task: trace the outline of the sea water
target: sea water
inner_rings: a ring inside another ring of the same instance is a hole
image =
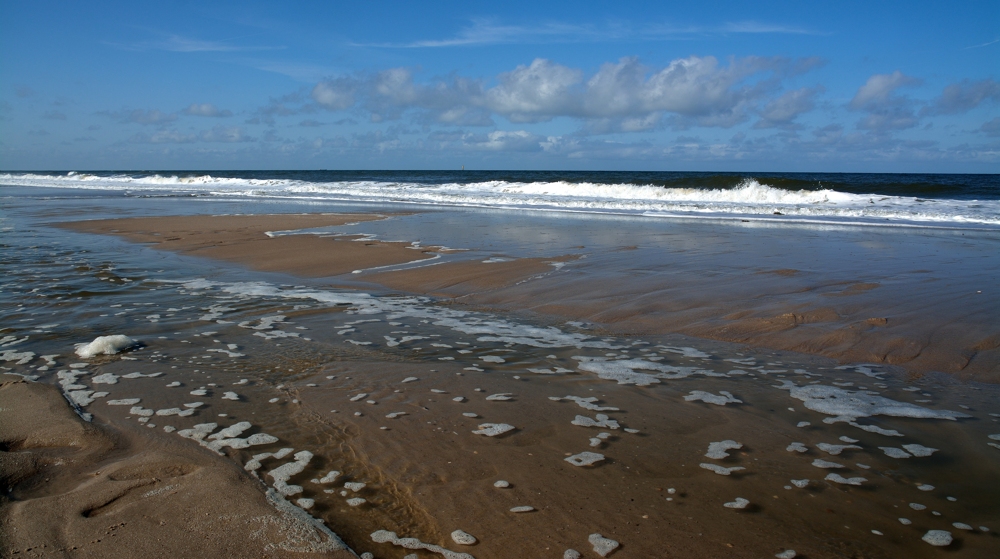
[[[997,549],[1000,424],[995,387],[932,374],[915,379],[888,365],[851,363],[677,336],[622,335],[592,323],[558,322],[544,316],[446,304],[436,299],[247,271],[236,266],[170,254],[111,238],[64,232],[47,224],[67,219],[196,213],[276,213],[286,211],[386,211],[408,207],[309,200],[224,196],[148,198],[114,190],[34,188],[4,189],[0,351],[5,372],[59,386],[83,418],[190,440],[241,464],[281,498],[322,520],[359,552],[398,558],[412,552],[391,543],[405,537],[478,557],[547,556],[619,542],[621,554],[756,555],[794,549],[803,555],[932,556],[925,533],[948,531],[960,556],[987,556]],[[490,254],[542,255],[567,246],[565,223],[583,246],[615,248],[631,236],[644,239],[649,217],[571,219],[541,216],[526,227],[511,223],[507,208],[471,214],[448,212],[364,224],[364,230],[385,239],[469,245]],[[109,335],[127,335],[134,344],[109,344],[106,352],[83,359],[76,346]],[[476,547],[462,548],[447,536],[458,529],[479,539]],[[602,266],[635,267],[638,261],[603,257]],[[435,221],[455,223],[452,235],[434,228]],[[947,244],[954,232],[931,240]]]

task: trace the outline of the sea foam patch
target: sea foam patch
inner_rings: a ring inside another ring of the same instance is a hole
[[[95,338],[92,342],[77,344],[75,351],[76,355],[83,358],[91,358],[98,355],[114,355],[125,349],[135,346],[138,343],[133,339],[125,335],[117,334],[116,335],[102,336]]]

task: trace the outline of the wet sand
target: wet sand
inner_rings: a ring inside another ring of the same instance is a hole
[[[230,461],[220,460],[178,440],[152,435],[125,422],[117,425],[87,423],[77,417],[56,388],[42,384],[5,380],[0,386],[0,414],[2,418],[0,464],[4,486],[12,489],[0,500],[0,532],[6,556],[104,558],[217,557],[356,557],[341,541],[294,514],[283,513],[268,503],[262,488]]]
[[[66,222],[58,225],[81,232],[118,235],[134,242],[151,244],[154,248],[236,263],[258,271],[290,273],[304,277],[321,277],[348,274],[356,270],[406,263],[432,257],[433,248],[413,248],[409,243],[375,241],[355,236],[329,237],[307,234],[270,236],[266,233],[332,226],[381,219],[386,216],[367,214],[283,214],[279,215],[245,215],[150,217]]]
[[[613,332],[639,335],[676,333],[773,349],[821,355],[845,362],[881,363],[901,366],[916,375],[942,371],[967,380],[1000,383],[1000,298],[981,293],[992,286],[963,282],[960,275],[943,282],[926,271],[908,272],[909,279],[889,276],[880,281],[831,279],[802,269],[767,269],[763,262],[745,261],[735,254],[726,261],[685,258],[686,248],[675,254],[643,254],[641,247],[627,246],[580,260],[581,254],[554,254],[547,258],[509,256],[504,261],[488,263],[466,258],[394,271],[368,270],[432,257],[433,248],[411,249],[407,243],[297,235],[268,238],[263,232],[333,225],[379,218],[366,214],[140,218],[63,223],[78,231],[118,235],[168,250],[234,262],[256,270],[285,272],[306,277],[329,277],[334,282],[364,282],[404,292],[425,294],[480,306],[532,312],[555,319],[593,322]],[[623,251],[640,259],[628,266],[612,259]]]
[[[849,354],[860,342],[831,340],[825,332],[863,322],[863,342],[878,328],[889,329],[900,312],[882,321],[878,304],[903,304],[905,297],[877,296],[883,283],[827,281],[796,269],[722,273],[701,261],[702,276],[677,262],[638,260],[630,268],[613,259],[644,250],[627,245],[604,252],[556,251],[548,257],[440,251],[446,258],[400,270],[354,270],[411,262],[419,251],[401,247],[408,260],[364,256],[381,246],[302,234],[270,238],[263,232],[359,221],[356,215],[244,219],[206,229],[203,218],[147,220],[110,220],[77,230],[124,235],[132,240],[200,257],[224,246],[226,260],[258,270],[287,272],[345,286],[434,295],[449,305],[391,300],[376,308],[316,305],[326,294],[262,287],[241,299],[237,286],[204,282],[152,285],[156,291],[116,295],[101,318],[114,313],[143,344],[118,355],[39,366],[5,363],[13,374],[51,375],[57,367],[70,367],[84,388],[109,392],[85,408],[94,424],[83,423],[50,387],[14,382],[0,387],[1,407],[18,421],[2,424],[12,499],[2,505],[6,547],[29,556],[41,545],[79,548],[62,556],[101,556],[99,546],[120,529],[136,528],[113,553],[198,556],[193,543],[213,538],[204,556],[278,556],[316,536],[269,505],[263,489],[282,487],[272,473],[299,462],[288,497],[360,552],[400,559],[416,552],[372,539],[382,529],[482,559],[561,556],[569,548],[597,558],[589,537],[596,532],[621,543],[613,557],[766,557],[794,548],[801,558],[938,557],[941,551],[919,539],[930,529],[948,529],[956,539],[947,551],[963,557],[987,557],[1000,547],[996,451],[996,386],[966,388],[950,376],[913,369],[909,379],[872,365],[841,367],[827,359],[747,347],[757,339],[779,346],[796,338],[819,354]],[[865,416],[859,426],[814,410],[789,395],[788,383],[804,387],[816,382],[936,409],[965,410],[958,421]],[[714,322],[733,329],[704,336],[739,339],[748,346],[706,343],[696,349],[662,335]],[[206,447],[240,421],[248,426],[234,437],[269,435],[275,440],[253,448],[221,447],[222,457]],[[941,449],[927,457],[892,458],[882,448],[916,444]],[[513,327],[498,317],[526,314],[564,330]],[[614,427],[589,427],[571,423],[602,412],[620,423]],[[720,458],[706,457],[709,443],[730,440],[742,445]],[[722,405],[688,399],[695,389],[740,400]],[[475,433],[482,424],[512,425],[515,429],[496,438]],[[565,460],[586,450],[604,458],[590,466],[575,466]],[[37,392],[59,425],[36,422]],[[478,537],[478,545],[461,546],[449,535],[458,528]],[[212,423],[200,445],[177,434]],[[833,472],[866,480],[858,486],[823,480]],[[457,307],[515,312],[470,317]],[[835,455],[822,448],[849,440],[858,444]],[[33,443],[54,430],[71,441]],[[579,341],[546,345],[546,335],[570,336]],[[98,279],[128,284],[110,270],[100,269]],[[280,253],[285,258],[279,271],[261,260]],[[743,469],[721,477],[701,465]],[[565,397],[596,398],[594,411]],[[121,397],[141,399],[137,407],[110,404]],[[815,460],[835,461],[842,467],[830,470],[814,465]],[[261,248],[284,238],[286,251]],[[657,366],[684,373],[650,376]],[[900,438],[862,429],[900,430]],[[746,509],[729,508],[739,497],[750,501]],[[74,457],[71,468],[54,464],[64,456]],[[560,323],[567,318],[591,322],[571,327]],[[806,452],[787,450],[798,441]]]

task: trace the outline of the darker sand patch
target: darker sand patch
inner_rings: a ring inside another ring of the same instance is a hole
[[[347,274],[356,270],[405,263],[433,257],[433,248],[412,249],[410,243],[373,241],[360,236],[327,237],[309,234],[286,235],[271,237],[266,232],[298,230],[382,219],[387,216],[372,214],[274,214],[270,215],[251,215],[151,217],[71,222],[57,225],[81,232],[118,235],[134,242],[149,243],[155,248],[231,262],[259,271],[291,273],[305,277],[323,277]]]

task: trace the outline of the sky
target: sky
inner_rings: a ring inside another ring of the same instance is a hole
[[[499,169],[827,172],[1000,173],[1000,1],[689,2],[475,1],[396,2],[284,1],[69,2],[0,0],[0,170],[408,169]]]

